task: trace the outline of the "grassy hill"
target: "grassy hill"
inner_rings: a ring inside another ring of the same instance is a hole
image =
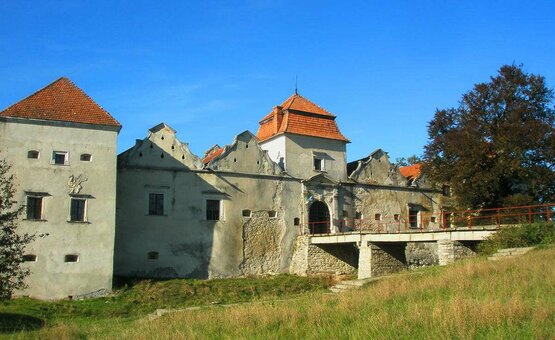
[[[399,274],[354,291],[339,295],[326,293],[317,289],[307,289],[308,292],[289,300],[275,300],[225,308],[220,306],[172,313],[151,321],[146,318],[127,316],[107,318],[93,315],[72,319],[69,315],[33,332],[8,334],[17,337],[68,338],[88,337],[95,338],[113,337],[135,339],[166,338],[253,338],[258,339],[295,338],[352,338],[357,339],[380,338],[423,338],[427,339],[450,338],[524,338],[545,339],[552,338],[555,333],[555,248],[534,250],[523,257],[494,262],[480,258],[463,261],[450,266],[429,268],[409,274]]]

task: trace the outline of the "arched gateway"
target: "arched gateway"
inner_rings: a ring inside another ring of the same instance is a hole
[[[320,201],[316,201],[311,204],[309,211],[309,226],[311,234],[318,234],[329,233],[330,229],[330,217],[329,210],[326,204]]]

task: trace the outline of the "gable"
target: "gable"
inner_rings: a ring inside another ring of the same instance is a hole
[[[387,153],[380,149],[378,149],[368,156],[358,161],[356,161],[358,164],[356,168],[351,174],[349,178],[356,182],[360,183],[382,185],[393,185],[395,186],[406,185],[406,182],[396,166],[392,165],[389,160]],[[350,165],[353,167],[353,161]]]
[[[215,170],[235,172],[257,174],[278,175],[282,173],[278,165],[271,160],[266,151],[261,149],[257,139],[251,132],[245,131],[235,137],[233,143],[216,151],[217,155],[210,159],[207,163],[206,167]]]
[[[137,140],[135,146],[124,152],[118,156],[118,166],[122,167],[131,166],[140,166],[161,168],[171,168],[202,169],[202,163],[200,159],[190,151],[187,143],[180,142],[176,136],[176,131],[164,123],[162,123],[148,130],[149,134],[144,140]]]

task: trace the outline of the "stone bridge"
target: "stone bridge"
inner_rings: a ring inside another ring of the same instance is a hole
[[[475,255],[477,243],[498,230],[498,226],[486,226],[479,229],[461,229],[425,231],[425,230],[390,233],[359,232],[315,235],[303,235],[299,236],[291,264],[292,272],[303,275],[318,274],[325,274],[336,275],[357,273],[359,279],[390,274],[408,268],[429,265],[445,265],[466,257]]]

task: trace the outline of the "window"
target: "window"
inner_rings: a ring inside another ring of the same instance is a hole
[[[71,263],[78,262],[79,258],[79,255],[75,254],[68,254],[64,256],[64,262],[69,263]]]
[[[409,222],[410,228],[418,228],[418,216],[419,212],[418,210],[413,208],[409,208]]]
[[[26,215],[27,219],[32,220],[39,220],[43,219],[43,197],[33,196],[27,196]]]
[[[349,214],[347,210],[343,210],[342,213],[343,218],[348,218],[349,216]]]
[[[164,215],[164,194],[158,193],[149,193],[149,203],[148,214],[151,215],[156,215],[160,216]]]
[[[363,214],[361,212],[357,211],[355,214],[355,219],[363,219]]]
[[[23,254],[23,258],[22,256],[24,262],[36,262],[37,258],[37,256],[35,255],[29,254],[25,254],[24,256]]]
[[[75,222],[85,222],[86,220],[85,210],[86,208],[86,199],[81,199],[73,198],[71,199],[70,214],[70,221]]]
[[[67,165],[69,164],[69,160],[68,153],[63,151],[54,151],[52,157],[52,162],[50,163],[57,165]]]
[[[317,156],[314,156],[313,161],[313,166],[314,170],[319,171],[323,171],[324,169],[324,160],[321,158]]]
[[[246,210],[242,210],[242,216],[245,217],[251,217],[251,210],[245,209]]]
[[[159,253],[155,251],[152,251],[147,253],[147,259],[150,260],[158,260],[159,256]]]
[[[382,217],[382,215],[378,213],[376,214],[375,215],[375,220],[377,221],[381,221]]]
[[[432,224],[433,223],[436,223],[437,220],[435,216],[432,216],[430,220]]]
[[[394,214],[394,219],[395,221],[399,221],[400,219],[400,215],[398,214]]]
[[[80,160],[86,162],[90,162],[92,159],[92,155],[90,154],[81,154],[80,156]]]
[[[269,216],[269,218],[277,218],[277,212],[273,210],[272,210],[268,212]]]
[[[217,200],[209,199],[207,200],[206,201],[206,219],[209,220],[220,220],[220,200]]]
[[[299,226],[300,224],[300,218],[296,217],[295,219],[294,217],[294,224],[295,226]]]
[[[28,150],[27,158],[32,159],[38,159],[39,157],[39,152],[35,150],[30,150],[29,152]]]
[[[443,196],[451,196],[451,187],[448,185],[444,185],[443,184],[442,189]]]

